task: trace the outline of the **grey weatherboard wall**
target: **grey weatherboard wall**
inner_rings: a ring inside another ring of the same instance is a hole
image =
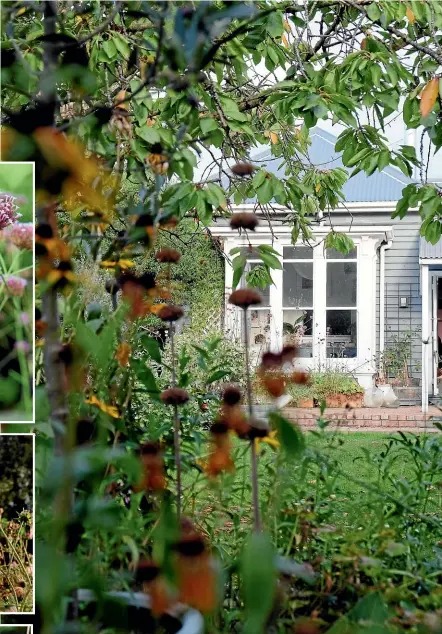
[[[354,228],[362,226],[392,226],[394,235],[391,248],[385,251],[385,286],[386,290],[385,315],[386,328],[385,341],[387,348],[393,334],[404,334],[411,329],[414,333],[411,348],[411,364],[412,373],[416,378],[420,376],[421,348],[422,307],[420,294],[419,235],[421,220],[417,213],[409,212],[403,220],[391,218],[391,213],[386,211],[372,211],[367,208],[367,212],[355,212],[351,219],[351,224]],[[356,203],[379,202],[393,203],[401,198],[403,188],[413,181],[395,168],[387,167],[381,173],[377,171],[369,177],[361,172],[351,179],[342,187],[346,202]],[[310,133],[312,142],[308,152],[310,161],[321,169],[329,169],[343,166],[339,153],[334,150],[337,137],[319,128],[314,128]],[[282,159],[272,157],[268,149],[251,157],[251,161],[264,166],[266,170],[284,179],[284,168],[281,168]],[[377,261],[376,314],[376,346],[379,351],[380,305],[379,255]],[[331,217],[333,225],[350,226],[350,218],[348,213],[332,212]],[[398,303],[401,296],[408,297],[409,305],[407,309],[399,308]]]

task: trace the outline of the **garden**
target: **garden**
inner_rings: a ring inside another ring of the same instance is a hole
[[[442,8],[431,2],[166,2],[47,2],[2,2],[3,161],[34,161],[36,185],[36,481],[37,486],[35,615],[2,617],[7,625],[32,622],[36,633],[69,632],[241,633],[248,634],[435,633],[442,631],[442,427],[429,435],[331,433],[324,410],[331,395],[345,395],[350,408],[360,392],[351,375],[324,371],[308,374],[297,367],[297,342],[267,350],[252,364],[247,322],[279,264],[271,246],[257,248],[258,267],[245,274],[246,258],[241,250],[227,253],[211,233],[212,223],[223,220],[233,233],[247,236],[272,220],[275,204],[286,206],[293,244],[310,242],[316,221],[343,200],[342,185],[356,171],[372,172],[391,164],[409,174],[418,161],[411,145],[388,149],[383,131],[392,115],[403,116],[407,129],[423,125],[436,150],[441,146],[439,75]],[[309,130],[322,118],[345,125],[339,142],[345,168],[318,169],[308,162]],[[439,187],[422,181],[404,192],[396,213],[405,216],[409,206],[421,205],[423,235],[435,242],[441,235]],[[305,433],[276,407],[262,415],[257,405],[263,399],[274,404],[286,393],[297,402],[310,399],[321,408],[315,430]],[[268,145],[287,171],[284,180],[248,160],[252,148]],[[326,236],[323,246],[347,254],[354,246],[350,237],[334,229]],[[226,305],[246,327],[240,344],[224,333]],[[226,267],[233,267],[233,291],[223,297]],[[358,117],[369,108],[371,124],[362,124]],[[255,199],[253,211],[239,206]]]
[[[0,489],[0,612],[11,613],[31,612],[33,608],[33,514],[34,510],[33,499],[33,436],[29,434],[16,435],[2,433],[0,437],[0,474],[1,478]]]
[[[33,340],[33,255],[34,227],[32,222],[33,216],[33,166],[29,164],[10,164],[0,163],[0,170],[0,362],[0,421],[31,421],[33,412],[33,376],[32,372],[33,362],[32,356]]]

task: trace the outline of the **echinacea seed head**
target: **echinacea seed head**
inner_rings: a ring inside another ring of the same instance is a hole
[[[184,313],[183,309],[179,306],[173,305],[165,305],[158,311],[157,316],[163,321],[171,323],[177,321],[183,317]]]
[[[205,549],[205,543],[202,537],[196,535],[180,540],[175,546],[175,550],[180,554],[184,556],[191,557],[195,557],[200,555],[204,553]]]
[[[150,561],[146,560],[141,560],[138,564],[136,570],[135,579],[137,583],[148,583],[152,581],[157,578],[160,573],[160,568],[154,563]]]
[[[236,213],[232,215],[230,222],[230,227],[233,229],[244,229],[252,231],[259,225],[259,221],[257,215],[253,213],[249,212],[244,212],[242,213]]]
[[[176,406],[185,404],[189,399],[189,395],[187,391],[181,388],[176,387],[174,388],[169,388],[165,390],[161,393],[160,397],[163,403],[167,405],[172,405]]]
[[[281,351],[281,359],[283,363],[287,363],[293,361],[293,359],[297,357],[297,350],[296,346],[292,345],[284,345]]]
[[[281,355],[268,351],[262,355],[261,363],[261,367],[266,370],[273,370],[281,367],[282,361]]]
[[[240,162],[232,166],[231,170],[234,175],[242,177],[251,175],[255,170],[256,169],[252,164],[245,162]]]
[[[141,446],[140,451],[141,455],[156,455],[160,452],[160,448],[158,443],[152,442],[146,442]]]
[[[248,289],[239,289],[235,291],[230,295],[229,299],[229,303],[241,308],[246,309],[253,305],[257,305],[261,304],[262,299],[260,294],[256,290],[247,288]]]
[[[219,420],[212,424],[210,428],[210,430],[211,434],[216,435],[214,436],[219,435],[221,436],[228,433],[229,429],[229,428],[228,424],[224,421],[223,420]]]
[[[233,406],[239,403],[241,399],[241,392],[237,386],[231,385],[232,386],[227,386],[224,390],[222,398],[223,398],[223,401],[226,405]]]
[[[156,260],[161,263],[176,263],[181,259],[181,254],[176,250],[172,248],[164,248],[157,252],[156,256]]]
[[[105,281],[105,289],[108,293],[112,295],[116,295],[119,291],[120,289],[120,285],[117,280],[113,279],[110,279]]]

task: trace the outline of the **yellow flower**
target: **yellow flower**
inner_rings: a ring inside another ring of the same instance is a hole
[[[256,438],[255,441],[255,445],[256,449],[258,449],[261,442],[269,445],[276,449],[280,448],[280,444],[279,442],[276,438],[277,434],[277,430],[274,430],[270,432],[268,436],[261,438]]]
[[[101,401],[93,394],[90,398],[85,400],[85,404],[93,405],[97,407],[102,411],[110,416],[114,418],[119,418],[120,414],[117,406],[107,405]]]
[[[135,266],[135,262],[131,260],[127,259],[121,259],[117,261],[103,261],[101,262],[101,266],[105,268],[115,268],[117,265],[120,269],[125,270],[131,268]]]

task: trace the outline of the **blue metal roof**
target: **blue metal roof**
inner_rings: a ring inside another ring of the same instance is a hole
[[[346,202],[369,202],[398,201],[402,196],[402,189],[410,183],[414,182],[397,169],[387,166],[382,172],[376,171],[370,177],[361,172],[349,179],[344,185],[342,189]],[[342,167],[351,173],[352,169],[345,168],[341,159],[341,153],[334,151],[337,137],[317,127],[310,132],[311,144],[308,149],[308,154],[312,163],[320,168],[327,169]],[[265,169],[282,179],[285,179],[283,159],[273,157],[268,149],[266,151],[251,157],[251,161],[263,161],[268,158],[265,164]]]

